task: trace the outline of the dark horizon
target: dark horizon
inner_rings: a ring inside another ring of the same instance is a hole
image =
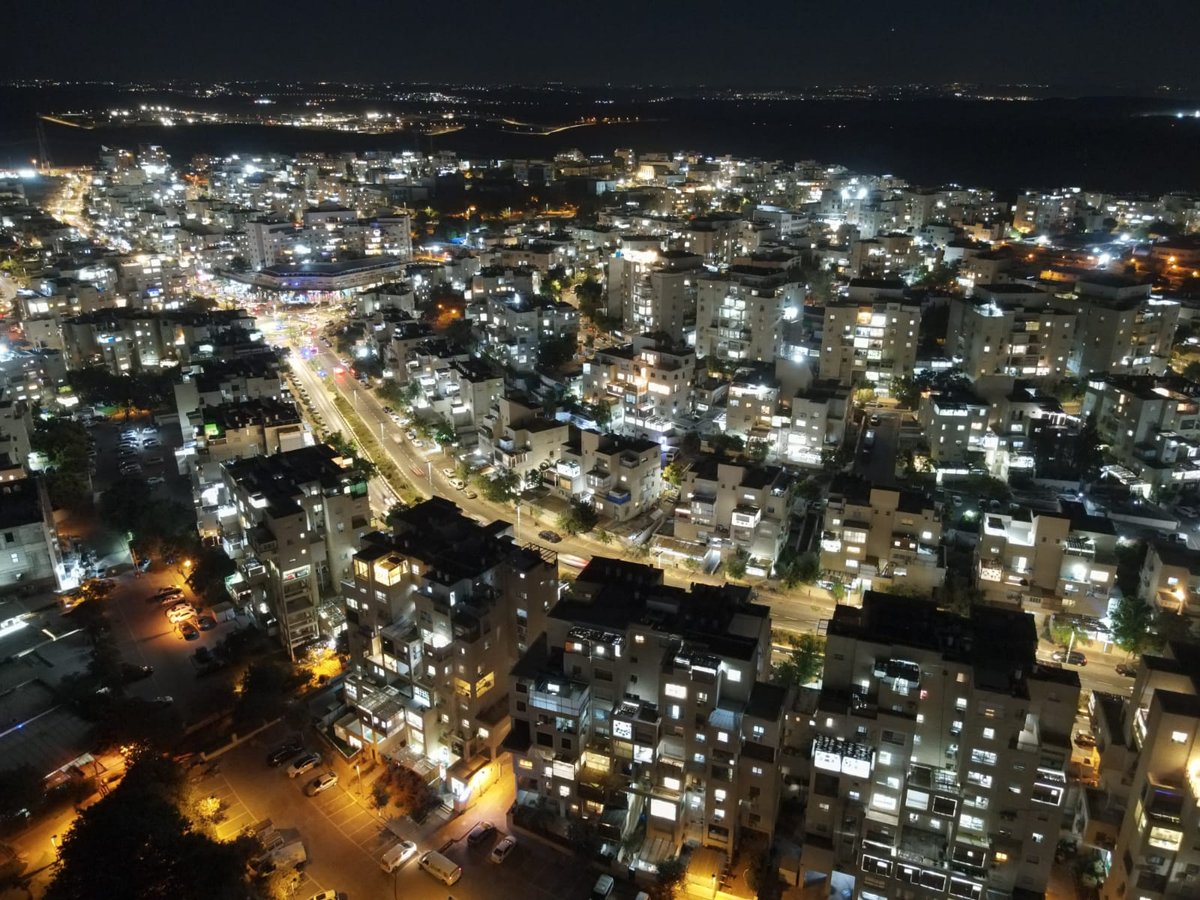
[[[1192,42],[1200,21],[1200,5],[1174,0],[1146,0],[1084,12],[1071,0],[1012,0],[1002,6],[964,8],[962,3],[934,0],[901,11],[891,1],[865,0],[838,8],[801,0],[774,10],[750,10],[700,0],[684,9],[618,0],[600,9],[567,4],[539,14],[508,5],[463,0],[450,11],[418,11],[405,4],[358,3],[336,10],[312,0],[297,0],[286,7],[249,0],[225,10],[132,0],[116,8],[83,0],[56,0],[51,9],[23,3],[6,12],[7,53],[0,60],[0,79],[254,81],[506,85],[715,85],[740,86],[969,83],[1123,87],[1144,90],[1167,84],[1190,90],[1200,86]]]

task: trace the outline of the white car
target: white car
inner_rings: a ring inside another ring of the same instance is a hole
[[[466,489],[466,484],[461,478],[454,477],[449,480],[451,485],[458,490],[462,491]]]
[[[455,478],[457,473],[455,469],[451,467],[444,467],[441,471],[444,476],[451,479]]]
[[[182,603],[168,609],[166,614],[169,622],[172,624],[178,624],[188,620],[196,616],[196,611],[190,604]]]
[[[492,862],[497,863],[502,863],[513,850],[517,844],[516,838],[511,835],[504,835],[493,848],[489,857]]]
[[[333,787],[338,781],[338,776],[331,772],[326,772],[313,779],[305,788],[305,794],[311,797],[323,792]]]
[[[319,765],[321,761],[320,755],[315,753],[307,753],[294,760],[288,767],[287,772],[289,778],[295,778],[309,771]]]

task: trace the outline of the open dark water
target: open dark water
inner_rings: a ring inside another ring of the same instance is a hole
[[[50,158],[56,165],[92,162],[100,145],[162,144],[181,162],[195,153],[248,153],[388,149],[449,149],[474,158],[546,158],[561,150],[577,148],[587,153],[607,153],[620,146],[645,151],[696,150],[706,154],[839,163],[859,172],[896,174],[918,185],[958,184],[991,187],[1008,192],[1023,188],[1067,186],[1121,192],[1200,191],[1200,118],[1175,118],[1173,111],[1194,108],[1186,102],[1128,97],[1054,98],[1025,102],[983,101],[955,99],[738,101],[682,98],[653,103],[634,96],[600,107],[585,97],[548,95],[540,102],[535,95],[503,109],[503,102],[486,111],[510,113],[525,121],[559,123],[583,114],[640,117],[638,122],[575,129],[546,137],[509,133],[480,120],[458,133],[432,138],[410,134],[366,135],[255,126],[175,126],[84,131],[45,123]],[[37,155],[34,111],[44,112],[161,102],[199,107],[200,101],[161,94],[128,94],[100,88],[40,90],[0,87],[0,165],[24,162]],[[384,104],[358,102],[359,108],[378,108]]]

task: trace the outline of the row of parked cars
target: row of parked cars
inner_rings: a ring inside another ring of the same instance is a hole
[[[305,751],[300,737],[294,737],[268,753],[267,764],[273,768],[278,768],[290,759],[291,761],[286,770],[288,777],[294,779],[315,769],[322,764],[322,755],[313,751]],[[307,796],[313,797],[335,786],[338,782],[338,776],[329,770],[316,776],[305,785],[304,792]]]

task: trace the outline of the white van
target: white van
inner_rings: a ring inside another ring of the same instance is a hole
[[[462,868],[448,858],[436,851],[428,851],[419,858],[419,866],[424,870],[440,880],[448,886],[455,884],[462,877]]]

